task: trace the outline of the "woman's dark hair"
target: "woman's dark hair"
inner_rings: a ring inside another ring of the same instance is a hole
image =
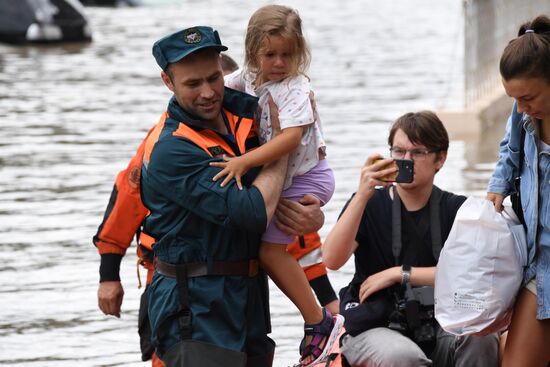
[[[510,41],[504,50],[500,60],[500,73],[504,80],[509,80],[515,78],[543,78],[546,82],[550,84],[550,19],[546,16],[540,15],[531,21],[522,24],[518,32],[518,37]]]
[[[407,113],[398,118],[393,124],[390,130],[388,141],[390,147],[393,146],[393,142],[396,131],[400,129],[406,134],[408,138],[413,144],[424,145],[428,150],[436,152],[447,151],[449,146],[449,139],[448,134],[443,124],[436,114],[430,111],[420,111]]]

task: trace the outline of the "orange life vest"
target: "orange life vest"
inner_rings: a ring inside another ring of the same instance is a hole
[[[297,260],[304,271],[308,280],[309,281],[327,274],[326,266],[322,263],[321,250],[321,242],[319,234],[317,232],[313,232],[300,237],[300,236],[297,237],[295,242],[287,247],[287,251]]]
[[[140,230],[141,224],[149,212],[142,202],[140,192],[140,180],[142,163],[149,160],[152,151],[163,129],[165,121],[169,117],[167,111],[161,115],[156,125],[151,128],[125,170],[119,172],[102,222],[93,240],[100,254],[113,253],[124,255],[134,236],[137,235],[138,248],[137,246],[138,264],[148,269],[147,284],[151,281],[154,268],[153,262],[152,249],[155,239]],[[224,154],[230,156],[236,155],[227,142],[214,132],[210,130],[197,131],[181,122],[174,134],[188,139],[205,151],[210,156],[220,156]],[[232,133],[235,138],[240,152],[245,152],[253,143],[248,139],[257,139],[254,127],[253,119],[237,116],[224,109]]]

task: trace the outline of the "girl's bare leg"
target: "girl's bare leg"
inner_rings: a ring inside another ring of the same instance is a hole
[[[286,245],[262,242],[260,249],[260,261],[263,268],[278,287],[296,306],[300,312],[306,324],[315,324],[320,322],[323,317],[322,310],[317,302],[304,272],[294,257],[286,251]]]
[[[524,287],[520,292],[515,307],[504,350],[502,365],[504,367],[546,367],[550,359],[550,319],[544,320],[536,320],[537,303],[537,299],[535,295]]]

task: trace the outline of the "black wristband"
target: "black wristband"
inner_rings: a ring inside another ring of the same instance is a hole
[[[309,281],[310,285],[317,297],[322,307],[333,301],[337,300],[337,296],[329,280],[328,276],[325,274],[320,276]]]
[[[100,274],[100,282],[109,281],[120,281],[120,276],[119,274],[120,270],[120,266],[122,259],[122,255],[111,253],[101,254],[101,260],[99,272]]]

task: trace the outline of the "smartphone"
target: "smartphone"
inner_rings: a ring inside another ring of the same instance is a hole
[[[387,182],[406,183],[410,183],[413,181],[414,171],[414,161],[410,160],[402,159],[395,159],[392,164],[397,165],[397,171],[393,174],[382,177],[381,180]]]

